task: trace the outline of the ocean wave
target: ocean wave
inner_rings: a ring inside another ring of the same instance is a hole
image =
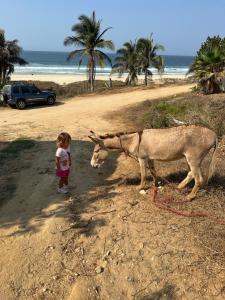
[[[85,74],[87,73],[87,69],[84,65],[79,68],[75,66],[50,65],[35,64],[31,64],[27,66],[15,66],[15,74]],[[184,75],[188,72],[188,67],[186,66],[180,66],[178,67],[175,66],[171,67],[165,67],[164,74],[172,75],[173,74],[180,74]],[[96,68],[96,72],[97,74],[106,75],[110,74],[112,68],[108,67],[104,67],[106,68]],[[158,74],[157,70],[153,69],[150,69],[153,74]]]

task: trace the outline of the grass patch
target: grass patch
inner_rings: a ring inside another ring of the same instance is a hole
[[[136,129],[151,128],[166,128],[175,126],[173,119],[174,118],[178,120],[183,121],[189,124],[201,125],[209,128],[215,131],[219,137],[225,134],[225,94],[205,95],[200,95],[194,92],[175,96],[165,99],[159,99],[155,101],[149,100],[125,110],[121,115],[125,115],[126,121]]]
[[[5,147],[0,151],[0,164],[3,165],[4,165],[5,162],[9,160],[17,159],[21,152],[25,150],[32,149],[30,148],[34,147],[35,143],[33,140],[25,139],[18,139],[16,140],[11,142]]]
[[[90,93],[90,86],[89,86],[87,81],[83,81],[71,83],[69,84],[61,85],[54,82],[42,81],[28,81],[29,83],[34,84],[40,89],[43,90],[51,90],[55,91],[58,98],[68,98],[81,95]],[[112,88],[107,88],[108,80],[96,80],[95,83],[95,92],[109,91],[124,88],[126,87],[123,81],[117,80],[113,81],[112,84]]]

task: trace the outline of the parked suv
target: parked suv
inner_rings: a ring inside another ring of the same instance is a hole
[[[12,84],[5,85],[2,90],[1,94],[1,98],[2,102],[7,104],[11,106],[12,107],[16,107],[19,109],[24,109],[28,104],[35,103],[45,103],[49,105],[53,105],[55,103],[56,99],[56,93],[52,91],[40,91],[35,85],[22,83],[10,83]]]

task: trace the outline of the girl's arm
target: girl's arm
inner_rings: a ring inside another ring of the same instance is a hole
[[[60,157],[55,157],[55,161],[57,169],[59,170],[60,168]]]

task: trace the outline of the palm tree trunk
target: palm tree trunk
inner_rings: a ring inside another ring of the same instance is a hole
[[[5,66],[3,69],[3,76],[2,80],[3,86],[6,82],[6,77],[7,69]]]
[[[146,68],[145,73],[145,84],[147,87],[148,81],[148,70]]]
[[[93,54],[91,54],[91,58],[90,69],[90,82],[91,92],[95,91],[94,90],[94,83],[95,75],[94,77],[95,73],[95,64]]]

